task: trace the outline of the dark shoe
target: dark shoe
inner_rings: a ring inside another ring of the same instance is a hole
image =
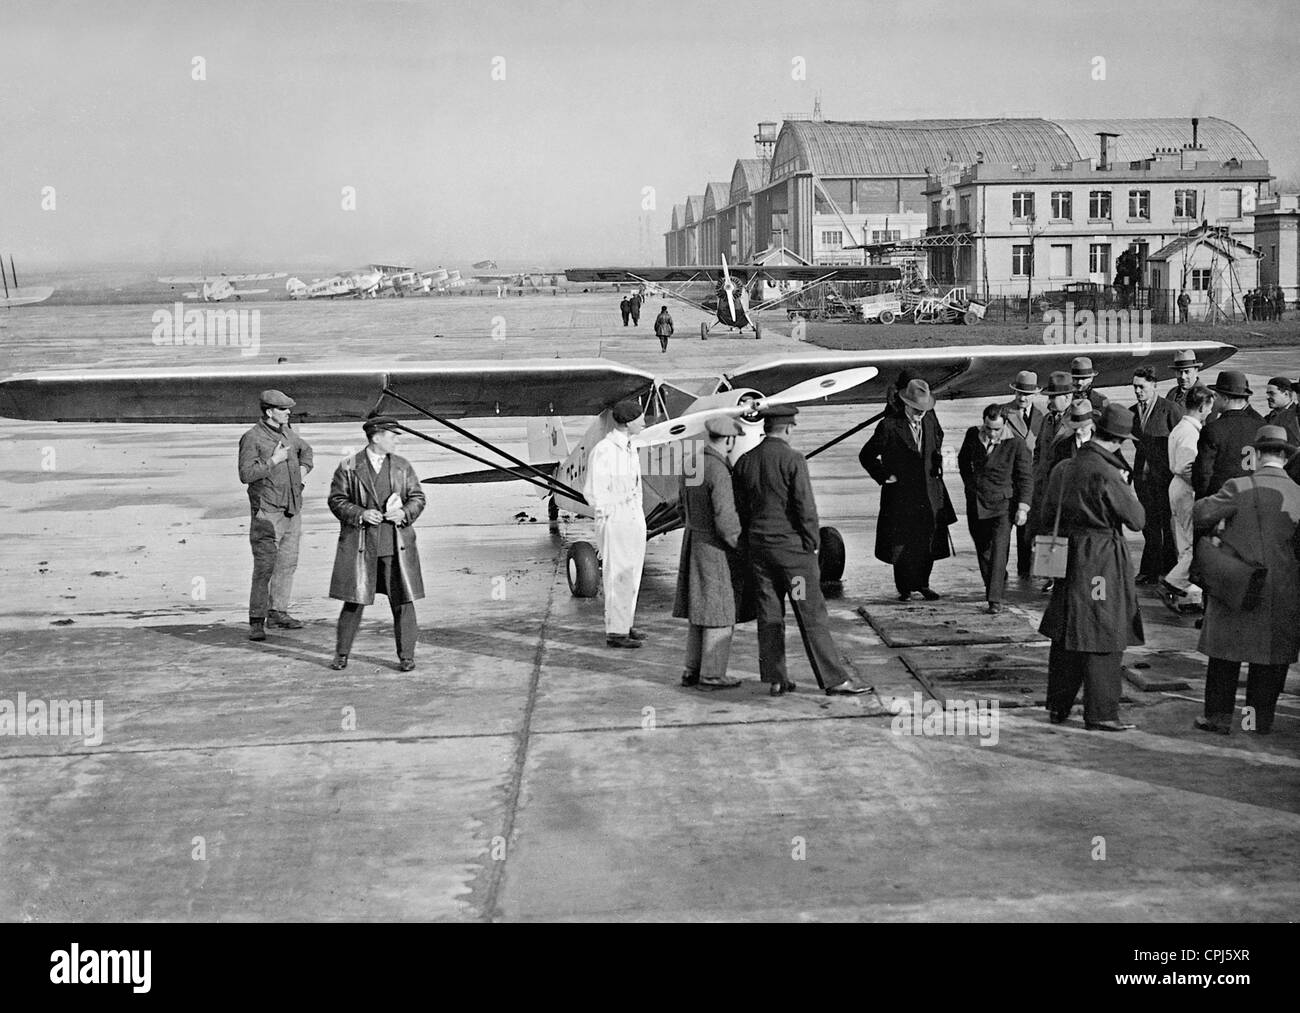
[[[1048,593],[1052,592],[1054,585],[1054,579],[1047,579],[1040,588],[1040,593]]]
[[[607,635],[606,643],[608,647],[630,649],[639,649],[642,644],[638,641],[633,639],[626,635]]]
[[[1159,583],[1159,587],[1169,596],[1176,599],[1186,597],[1187,592],[1172,585],[1162,578]]]
[[[414,671],[416,665],[414,659],[408,659],[399,661],[399,671],[404,672]]]
[[[304,624],[286,612],[274,611],[270,611],[267,618],[267,622],[274,627],[282,629],[302,629]]]
[[[1198,603],[1182,602],[1177,605],[1175,610],[1178,614],[1186,616],[1200,616],[1204,615],[1204,608],[1202,604]]]
[[[1065,724],[1069,717],[1069,712],[1049,711],[1049,719],[1051,724]]]
[[[267,638],[264,619],[252,619],[250,622],[250,633],[248,639],[251,641],[265,641]]]
[[[874,692],[874,688],[857,684],[852,678],[842,683],[825,689],[826,695],[857,695]]]
[[[1194,719],[1194,727],[1201,730],[1224,735],[1230,735],[1231,731],[1230,724],[1218,719],[1213,719],[1199,716]]]
[[[1003,605],[999,602],[989,602],[987,606],[987,613],[991,615],[998,614],[1003,611]]]
[[[698,671],[684,670],[681,679],[681,685],[684,687],[693,687],[699,684],[700,676]]]
[[[921,589],[921,596],[927,601],[932,601],[940,599],[942,596],[929,587]]]
[[[647,639],[647,635],[634,627],[629,629],[627,636],[631,639],[637,641],[643,641]]]
[[[769,695],[775,697],[796,691],[797,683],[787,680],[781,683],[774,683],[770,684]]]
[[[348,655],[336,655],[330,665],[331,669],[336,671],[346,669],[348,662]]]
[[[1154,584],[1158,581],[1159,578],[1146,574],[1139,574],[1136,578],[1135,583],[1139,586],[1144,586]]]
[[[1135,728],[1136,725],[1124,723],[1117,721],[1091,722],[1085,722],[1086,729],[1092,731],[1123,732]]]
[[[906,602],[911,600],[912,594],[911,592],[902,592],[897,595],[897,600],[900,602]]]
[[[700,677],[698,684],[698,688],[702,690],[711,690],[733,688],[742,684],[739,678],[724,676],[710,678]]]

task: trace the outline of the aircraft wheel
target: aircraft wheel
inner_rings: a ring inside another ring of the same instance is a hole
[[[559,520],[559,507],[554,495],[548,496],[548,521],[555,522]]]
[[[761,325],[755,320],[753,324],[754,330],[754,336],[756,340],[761,339],[762,334],[761,329]]]
[[[981,322],[979,317],[974,311],[967,310],[964,314],[962,320],[963,323],[968,326],[973,326]]]
[[[707,324],[701,322],[700,327],[700,334],[701,340],[707,340],[707,336],[708,328]]]
[[[895,313],[891,310],[882,310],[878,318],[880,324],[887,325],[892,324],[895,320]]]
[[[568,548],[566,564],[568,583],[572,595],[581,598],[593,598],[598,594],[601,584],[601,568],[596,550],[590,543],[583,541],[572,543]]]
[[[820,539],[819,558],[820,578],[822,583],[838,582],[842,578],[845,566],[845,545],[841,535],[835,527],[825,526],[820,528],[819,535]]]

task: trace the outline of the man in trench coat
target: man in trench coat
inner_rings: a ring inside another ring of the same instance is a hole
[[[1197,501],[1192,513],[1197,534],[1205,534],[1224,521],[1221,542],[1238,557],[1268,568],[1260,602],[1253,610],[1238,609],[1213,596],[1213,588],[1205,588],[1205,617],[1197,650],[1208,656],[1204,713],[1194,724],[1203,730],[1229,735],[1241,662],[1249,663],[1245,705],[1254,710],[1254,730],[1262,734],[1272,731],[1276,703],[1285,682],[1288,668],[1300,655],[1300,488],[1282,470],[1287,458],[1300,450],[1283,427],[1266,425],[1259,428],[1252,442],[1258,466],[1253,475],[1229,480],[1215,495]]]
[[[1041,391],[1035,371],[1020,371],[1010,387],[1015,395],[1013,400],[1002,405],[1006,426],[1024,441],[1030,455],[1031,467],[1034,460],[1039,436],[1045,420],[1044,413],[1034,404],[1033,397]],[[1015,528],[1017,571],[1019,577],[1028,579],[1032,566],[1032,533],[1029,523],[1024,523]]]
[[[1044,514],[1053,515],[1060,503],[1060,532],[1069,538],[1067,574],[1056,581],[1039,629],[1050,641],[1047,705],[1052,723],[1066,722],[1079,690],[1083,685],[1085,726],[1090,730],[1123,731],[1130,727],[1118,721],[1123,649],[1145,642],[1134,576],[1123,528],[1139,531],[1146,525],[1145,513],[1130,483],[1128,465],[1119,453],[1120,444],[1132,438],[1132,413],[1116,403],[1103,409],[1091,440],[1080,447],[1074,457],[1053,470],[1043,505]]]
[[[1138,584],[1158,584],[1162,576],[1172,569],[1177,560],[1169,501],[1169,487],[1173,477],[1169,462],[1168,437],[1183,416],[1183,409],[1157,394],[1154,369],[1141,365],[1133,374],[1133,386],[1137,401],[1130,409],[1134,416],[1133,433],[1135,444],[1133,475],[1135,490],[1147,516],[1147,525],[1143,532],[1144,544],[1137,580]]]
[[[956,515],[943,480],[942,432],[936,424],[928,424],[935,401],[925,380],[914,379],[898,394],[904,412],[883,418],[859,455],[860,464],[882,488],[875,546],[875,558],[893,566],[899,601],[907,601],[915,591],[930,601],[941,597],[929,586],[934,560],[950,556],[948,527],[956,522]]]
[[[414,653],[418,632],[414,601],[425,597],[413,524],[425,507],[426,499],[414,469],[407,460],[392,453],[401,432],[395,420],[384,416],[368,419],[363,428],[369,442],[361,452],[342,461],[334,472],[327,504],[341,524],[329,595],[344,602],[338,622],[334,671],[345,668],[366,605],[372,604],[376,593],[386,594],[394,620],[394,631],[400,671],[411,671],[415,668]]]
[[[735,418],[719,417],[706,422],[707,444],[698,450],[693,472],[684,470],[679,485],[684,524],[673,616],[689,620],[682,685],[710,689],[738,686],[741,680],[726,675],[734,626],[741,610],[746,566],[738,551],[741,527],[734,500],[732,470],[727,456],[735,437],[744,431]]]

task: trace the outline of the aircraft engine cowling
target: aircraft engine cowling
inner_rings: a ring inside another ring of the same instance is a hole
[[[689,406],[683,415],[715,408],[731,407],[762,396],[758,391],[751,389],[734,389],[699,398]],[[733,445],[728,453],[728,460],[733,465],[746,452],[762,441],[764,430],[762,420],[756,417],[740,416],[738,420],[745,432],[735,438]]]

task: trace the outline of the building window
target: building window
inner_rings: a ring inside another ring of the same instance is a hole
[[[961,196],[959,202],[960,209],[959,218],[960,222],[970,225],[971,220],[970,212],[971,202],[971,198],[968,196]]]
[[[1191,270],[1192,291],[1208,291],[1210,288],[1210,282],[1211,270],[1208,268],[1195,268]]]
[[[1089,193],[1089,220],[1110,220],[1112,216],[1111,209],[1111,192],[1107,190],[1094,190]]]
[[[1150,190],[1130,190],[1128,195],[1129,209],[1128,217],[1131,219],[1150,220]]]
[[[1242,218],[1242,190],[1235,188],[1221,188],[1219,196],[1219,218],[1233,220]]]
[[[1099,244],[1095,243],[1089,245],[1089,273],[1109,276],[1111,271],[1111,248],[1109,244]]]
[[[1068,244],[1052,244],[1049,251],[1049,262],[1050,276],[1057,278],[1068,278],[1072,276],[1072,246]]]
[[[1051,195],[1052,213],[1052,218],[1056,220],[1072,220],[1072,195],[1070,191],[1053,191]]]
[[[936,227],[942,223],[941,201],[935,201],[931,203],[931,221]]]
[[[1179,219],[1194,219],[1197,215],[1197,194],[1195,190],[1187,189],[1179,189],[1174,191],[1174,218]]]
[[[1025,219],[1034,216],[1034,195],[1032,191],[1017,191],[1012,193],[1012,217],[1016,219]]]
[[[901,230],[872,230],[872,243],[878,243],[897,242],[901,240]]]
[[[833,231],[821,231],[821,245],[825,247],[842,248],[843,244],[843,231],[835,230]]]
[[[1030,276],[1032,269],[1032,249],[1030,245],[1012,245],[1012,276]]]

